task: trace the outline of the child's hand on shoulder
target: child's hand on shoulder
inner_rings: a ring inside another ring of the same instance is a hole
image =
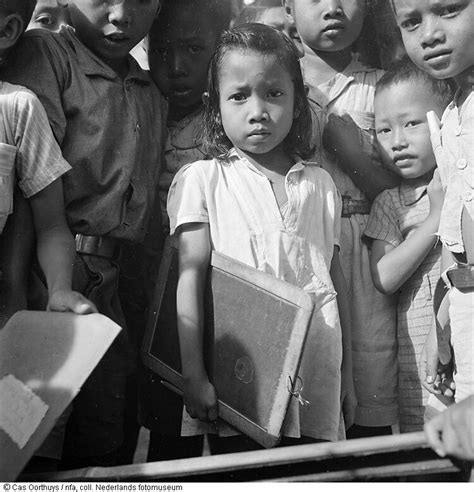
[[[50,293],[47,309],[47,311],[70,312],[81,315],[86,314],[97,313],[98,311],[94,304],[80,293],[70,290],[57,290]]]
[[[192,418],[197,418],[204,422],[212,422],[216,421],[218,416],[217,411],[217,395],[214,387],[206,377],[193,376],[193,377],[185,379],[184,386],[184,393],[183,397],[185,406],[188,413]]]
[[[427,191],[430,203],[430,214],[435,214],[439,217],[444,201],[445,192],[443,189],[442,184],[440,178],[438,169],[435,169],[433,177],[428,186]]]
[[[341,116],[330,114],[323,134],[323,140],[324,146],[328,151],[337,155],[342,154],[349,154],[357,149],[361,147],[361,130],[348,113]]]

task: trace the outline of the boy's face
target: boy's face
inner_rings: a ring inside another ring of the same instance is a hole
[[[406,50],[411,59],[421,68],[438,79],[455,78],[460,76],[474,65],[474,0],[394,0],[396,15]]]
[[[161,0],[69,0],[69,10],[71,22],[75,29],[79,39],[97,55],[105,61],[115,61],[124,60],[130,51],[148,32],[157,12]]]
[[[435,110],[440,118],[443,108],[438,107],[433,101],[433,96],[420,83],[406,82],[400,82],[377,91],[375,99],[375,125],[377,138],[383,161],[387,168],[406,179],[412,179],[420,177],[428,173],[435,168],[436,164],[432,148],[426,115],[428,111]]]
[[[168,7],[165,16],[159,20],[157,27],[150,34],[149,57],[149,63],[152,76],[162,92],[169,98],[170,109],[176,108],[192,110],[201,104],[201,99],[206,86],[208,64],[214,50],[219,33],[215,29],[211,18],[199,9],[189,9]]]
[[[365,0],[285,0],[285,5],[287,12],[294,21],[298,32],[303,42],[313,50],[318,51],[337,52],[349,47],[358,37],[362,28],[365,12]]]
[[[36,6],[27,29],[42,28],[57,32],[62,25],[68,25],[68,16],[67,5],[63,5],[61,1],[55,0],[37,0]]]

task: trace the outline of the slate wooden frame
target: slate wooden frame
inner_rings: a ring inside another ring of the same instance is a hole
[[[218,253],[213,251],[208,275],[205,299],[205,321],[204,340],[206,367],[218,394],[218,413],[221,418],[265,447],[274,447],[279,443],[283,423],[291,397],[297,383],[297,374],[314,305],[309,294],[297,287]],[[142,346],[142,358],[146,366],[161,376],[164,385],[182,394],[183,383],[176,320],[176,289],[178,274],[178,255],[175,240],[168,238],[165,244],[156,286]],[[257,324],[248,330],[249,316],[255,316]],[[273,334],[268,323],[275,322],[278,328]],[[260,341],[267,342],[263,347],[258,346]],[[270,345],[273,336],[275,344]]]

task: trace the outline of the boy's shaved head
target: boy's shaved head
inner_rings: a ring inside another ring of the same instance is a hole
[[[36,0],[0,0],[0,8],[5,11],[6,14],[18,14],[22,18],[25,30],[31,19],[34,9],[36,5]]]

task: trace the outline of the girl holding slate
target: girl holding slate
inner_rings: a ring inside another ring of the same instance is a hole
[[[310,155],[311,117],[296,51],[290,40],[273,28],[258,24],[246,24],[224,33],[210,63],[204,120],[204,140],[208,153],[215,159],[196,162],[180,169],[171,186],[168,199],[171,234],[179,237],[179,278],[177,294],[178,325],[184,383],[184,401],[188,415],[184,411],[182,435],[216,432],[217,396],[205,370],[203,355],[203,293],[211,252],[216,251],[291,283],[310,293],[325,294],[325,304],[312,318],[299,373],[303,386],[302,395],[310,405],[298,405],[297,398],[292,398],[283,428],[283,444],[335,440],[343,436],[342,409],[347,426],[351,424],[355,403],[352,379],[351,347],[346,288],[338,257],[341,202],[339,194],[330,176],[315,163],[304,162]]]

